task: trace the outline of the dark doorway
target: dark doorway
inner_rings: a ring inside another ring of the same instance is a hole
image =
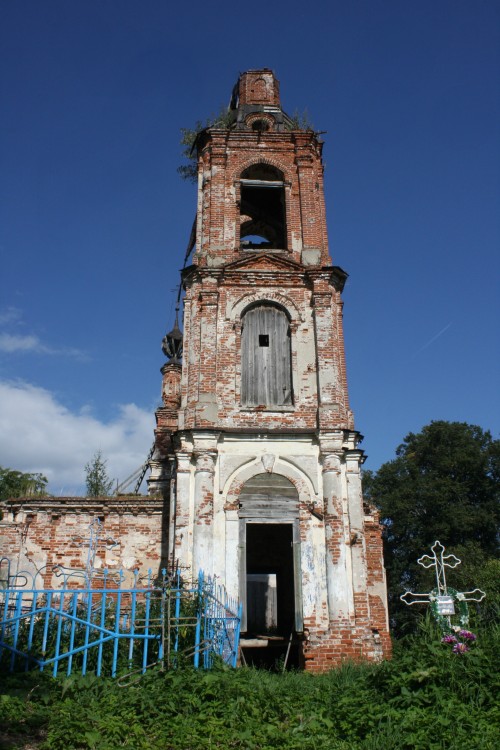
[[[243,485],[240,495],[240,591],[244,605],[242,622],[241,657],[242,663],[269,669],[297,668],[301,666],[302,642],[302,605],[299,522],[299,498],[297,490],[289,479],[279,474],[265,472],[252,477]]]
[[[262,524],[246,523],[247,581],[247,633],[255,635],[277,635],[287,638],[294,629],[294,585],[292,524]]]
[[[249,644],[242,649],[244,662],[252,666],[280,671],[284,668],[298,668],[300,651],[295,630],[295,603],[293,541],[293,524],[255,523],[246,523],[246,579],[247,587],[246,603],[247,615],[247,631],[241,644]]]

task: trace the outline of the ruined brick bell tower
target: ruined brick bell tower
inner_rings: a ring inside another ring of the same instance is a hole
[[[150,493],[164,493],[169,527],[169,558],[194,575],[199,569],[218,576],[231,594],[243,601],[243,651],[246,659],[277,656],[286,647],[294,662],[312,670],[324,670],[346,657],[380,658],[390,651],[380,528],[375,510],[364,505],[359,470],[364,458],[349,406],[343,341],[341,296],[347,273],[332,264],[328,248],[323,187],[322,142],[314,131],[300,128],[281,108],[278,81],[269,68],[240,74],[230,105],[230,124],[217,124],[199,133],[195,145],[198,157],[198,189],[195,249],[191,265],[183,270],[184,303],[183,334],[177,324],[164,341],[169,362],[163,366],[163,406],[157,410],[156,451],[151,464]]]

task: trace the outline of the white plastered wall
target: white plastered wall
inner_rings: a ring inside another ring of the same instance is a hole
[[[195,433],[183,443],[182,466],[177,485],[177,515],[176,536],[182,535],[175,549],[181,566],[195,572],[194,567],[200,567],[208,574],[217,576],[231,596],[239,597],[239,531],[238,498],[242,486],[249,478],[267,471],[285,476],[296,486],[299,493],[303,616],[319,628],[327,628],[331,621],[348,621],[354,616],[353,589],[362,583],[352,579],[363,575],[363,565],[352,559],[353,548],[348,544],[352,526],[356,527],[358,509],[350,506],[360,504],[358,497],[349,497],[355,487],[349,485],[354,477],[348,477],[346,462],[337,458],[335,477],[335,492],[338,496],[343,532],[334,564],[326,543],[327,529],[323,520],[324,476],[318,443],[309,435],[284,436],[262,435],[248,436]],[[204,522],[202,533],[197,528],[197,468],[200,454],[204,458],[210,454],[213,468],[207,473],[204,463],[204,487],[213,482],[213,500],[211,523]]]

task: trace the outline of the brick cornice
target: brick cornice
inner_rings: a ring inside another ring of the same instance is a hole
[[[325,267],[309,269],[305,271],[305,276],[315,284],[327,281],[326,282],[334,287],[337,292],[342,292],[348,275],[343,269],[338,266],[327,266]]]
[[[127,514],[134,514],[143,513],[150,514],[163,512],[164,498],[151,496],[129,496],[91,498],[87,497],[38,497],[14,498],[0,502],[0,510],[5,513],[34,512],[46,512],[52,515],[59,515],[72,513],[79,514],[83,513],[92,515]]]
[[[260,266],[267,264],[267,267],[261,270],[274,273],[277,271],[284,270],[288,273],[295,271],[296,272],[302,273],[304,269],[303,265],[285,256],[288,252],[287,250],[282,253],[270,252],[256,252],[240,251],[240,257],[237,259],[224,264],[221,268],[223,268],[225,274],[231,271],[250,270],[260,271]]]
[[[181,273],[185,289],[197,283],[202,284],[204,288],[201,293],[215,294],[216,290],[206,284],[210,280],[219,285],[239,286],[246,285],[267,287],[271,282],[279,286],[298,287],[309,284],[311,270],[306,271],[305,267],[282,254],[268,253],[245,255],[241,252],[241,257],[215,268],[206,266],[191,265]],[[328,281],[331,275],[332,269],[329,269],[324,278]]]

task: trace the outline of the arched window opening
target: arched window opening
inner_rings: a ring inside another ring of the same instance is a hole
[[[270,126],[269,122],[263,119],[259,119],[253,121],[251,126],[253,131],[265,132],[269,130]]]
[[[241,174],[240,232],[241,246],[245,249],[286,249],[286,212],[283,173],[276,168],[261,162],[248,168]],[[264,241],[254,242],[254,236],[262,237]]]
[[[255,306],[246,312],[242,321],[242,363],[241,404],[247,406],[284,406],[293,404],[291,368],[291,336],[289,319],[282,309],[269,304]]]

